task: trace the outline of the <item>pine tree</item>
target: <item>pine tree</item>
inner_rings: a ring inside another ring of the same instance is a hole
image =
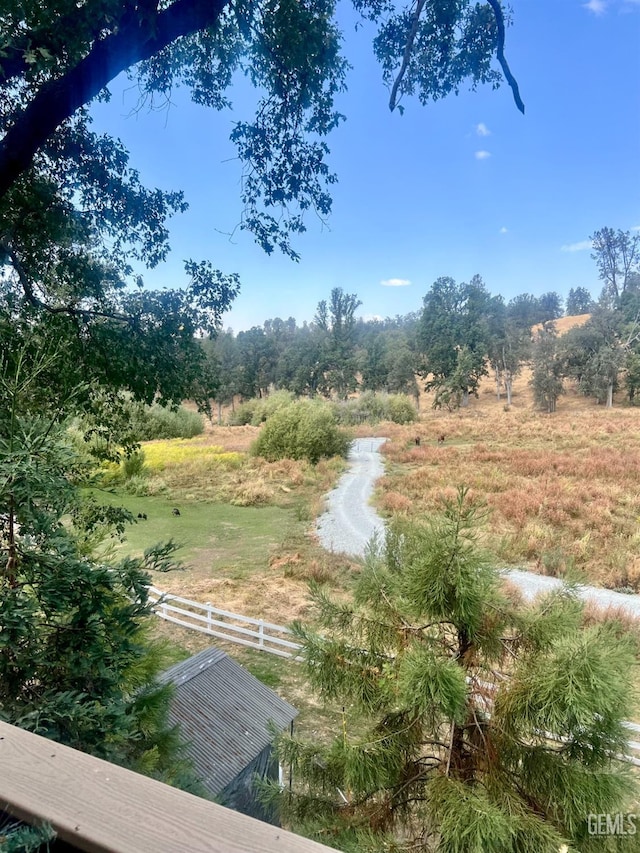
[[[456,499],[445,504],[444,514],[428,524],[393,525],[382,548],[370,550],[351,603],[331,601],[318,586],[312,592],[322,634],[297,624],[308,680],[324,700],[348,707],[358,724],[347,727],[328,745],[285,737],[280,742],[281,755],[292,766],[295,786],[279,796],[283,816],[298,829],[346,851],[455,851],[469,853],[557,853],[561,849],[576,851],[632,849],[633,837],[612,848],[588,835],[587,814],[621,811],[634,791],[630,768],[618,756],[627,749],[623,720],[631,713],[630,675],[636,644],[617,621],[587,621],[582,604],[571,590],[557,592],[528,607],[502,587],[501,577],[477,545],[478,508],[462,488]]]

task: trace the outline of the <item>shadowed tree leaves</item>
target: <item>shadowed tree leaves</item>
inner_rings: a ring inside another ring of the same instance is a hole
[[[133,349],[152,351],[162,325],[153,305],[177,314],[175,329],[161,329],[169,337],[143,382],[143,395],[190,395],[191,374],[180,386],[174,364],[195,359],[187,342],[188,332],[214,329],[237,292],[237,281],[205,265],[186,262],[190,295],[181,303],[176,294],[149,294],[147,302],[131,295],[133,264],[156,266],[169,252],[167,219],[187,207],[181,193],[143,187],[120,141],[92,133],[87,108],[95,98],[109,98],[108,85],[124,70],[139,84],[142,101],[169,97],[175,86],[188,85],[196,102],[220,109],[230,106],[228,91],[237,70],[246,73],[259,94],[255,117],[236,121],[232,134],[243,167],[241,227],[250,230],[267,253],[277,248],[295,258],[292,238],[305,229],[305,214],[327,217],[331,207],[330,188],[336,180],[327,163],[327,136],[341,120],[333,99],[344,87],[346,68],[333,0],[262,0],[258,3],[182,0],[160,4],[155,0],[90,2],[79,6],[68,0],[15,3],[4,4],[0,30],[0,282],[6,316],[26,313],[31,323],[48,324],[60,315],[69,321],[60,331],[69,336],[84,371],[93,375],[90,343],[99,338],[124,361],[123,337],[131,335]],[[505,71],[502,54],[504,15],[499,3],[433,1],[420,10],[415,38],[401,35],[408,10],[377,0],[358,0],[356,10],[379,24],[381,36],[376,45],[385,78],[397,72],[398,93],[416,91],[422,101],[444,96],[465,82],[497,84],[501,75],[490,66],[496,56]],[[134,394],[140,360],[127,368]]]
[[[103,547],[111,534],[120,535],[131,517],[126,511],[84,500],[76,487],[87,473],[63,427],[59,405],[39,406],[40,390],[48,372],[57,368],[57,355],[23,352],[0,360],[0,559],[0,716],[7,721],[60,742],[177,784],[188,782],[187,767],[181,762],[177,732],[167,724],[169,690],[154,680],[169,660],[165,649],[148,638],[146,624],[151,612],[148,596],[149,570],[168,565],[175,546],[153,547],[141,558],[112,559],[94,556],[91,545],[99,542]]]

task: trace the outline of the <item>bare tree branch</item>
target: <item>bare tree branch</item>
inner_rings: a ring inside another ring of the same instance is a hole
[[[500,0],[487,0],[494,13],[498,32],[497,45],[497,59],[500,64],[505,77],[512,91],[515,103],[520,112],[525,114],[525,106],[520,96],[518,84],[511,71],[504,55],[505,31],[504,18],[501,5]]]

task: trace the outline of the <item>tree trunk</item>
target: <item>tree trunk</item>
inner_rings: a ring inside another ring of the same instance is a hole
[[[512,396],[512,384],[513,380],[511,374],[507,372],[505,376],[505,387],[507,398],[507,405],[511,406]]]
[[[218,426],[222,426],[222,402],[219,400],[217,404],[218,413],[217,418]]]
[[[496,392],[497,400],[500,401],[501,397],[501,382],[500,371],[497,365],[495,367],[495,374]]]
[[[465,742],[465,726],[454,723],[451,738],[451,743],[448,766],[453,776],[462,781],[469,781],[474,776],[473,758],[468,747]],[[462,628],[458,633],[458,650],[456,662],[466,672],[468,668],[468,659],[472,644],[466,631]]]
[[[613,384],[614,383],[610,382],[607,387],[606,408],[612,408],[613,402]]]
[[[16,573],[17,575],[17,549],[15,525],[15,504],[13,495],[11,495],[9,500],[8,511],[8,537],[7,546],[8,556],[5,575],[8,582],[11,587],[15,587],[17,584]]]
[[[461,405],[463,408],[468,407],[469,401],[469,393],[468,389],[464,389],[462,393],[462,398]]]

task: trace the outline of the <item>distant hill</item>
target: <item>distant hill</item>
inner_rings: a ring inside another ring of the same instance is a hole
[[[583,325],[591,318],[591,313],[586,313],[584,314],[562,317],[554,321],[558,334],[560,335],[564,334],[573,328]],[[532,327],[532,334],[533,334],[542,327],[542,324],[537,324]]]

